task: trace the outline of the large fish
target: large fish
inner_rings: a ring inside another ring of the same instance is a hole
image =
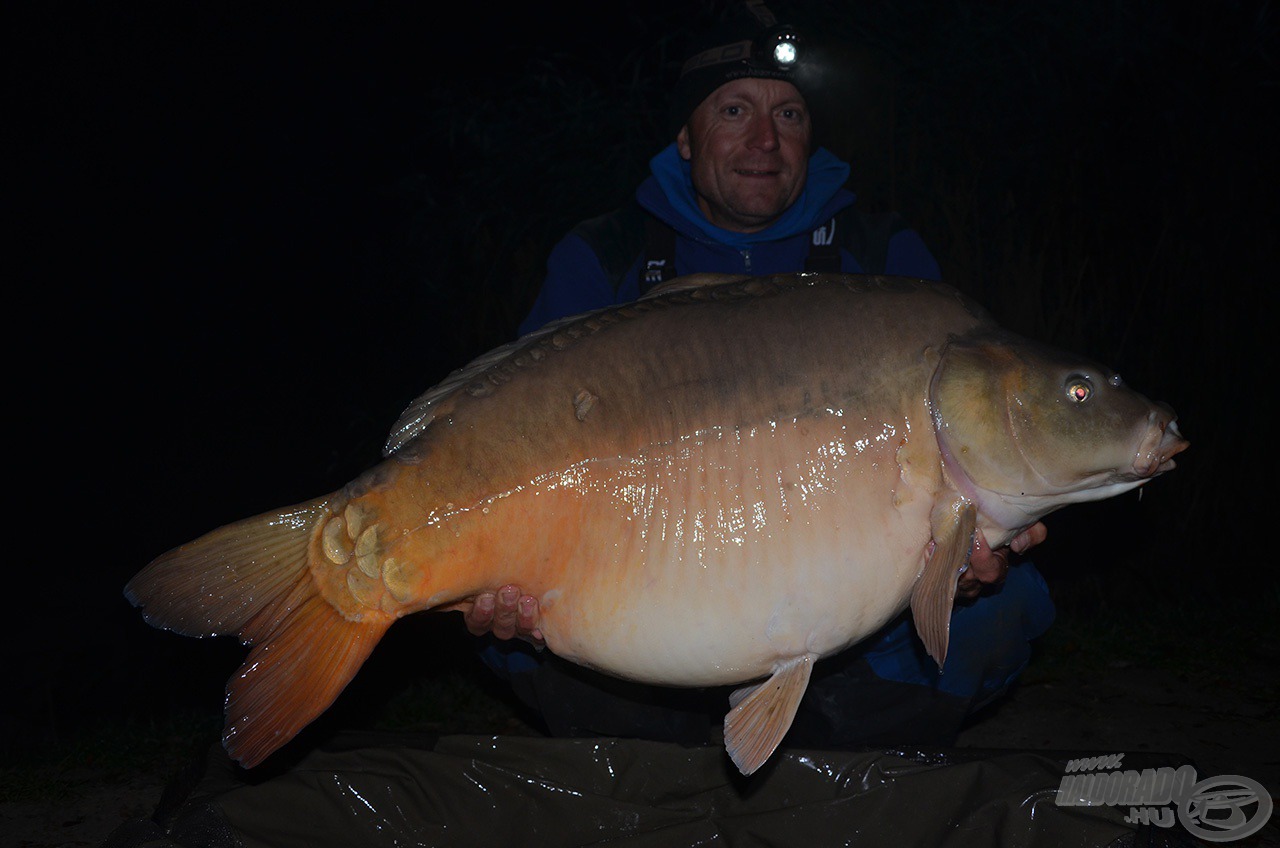
[[[413,403],[392,430],[384,461],[332,495],[225,526],[157,558],[129,582],[125,593],[151,624],[194,636],[236,634],[253,649],[227,688],[225,747],[246,767],[260,762],[331,705],[396,618],[422,610],[458,608],[495,586],[514,581],[540,601],[540,628],[552,652],[623,679],[686,687],[738,684],[725,723],[725,748],[744,774],[764,764],[789,727],[815,661],[869,636],[909,605],[928,653],[943,663],[956,584],[978,532],[995,548],[1058,506],[1121,494],[1174,467],[1170,457],[1186,447],[1169,408],[1146,401],[1104,368],[1001,331],[980,308],[945,285],[883,277],[792,275],[767,278],[687,277],[644,299],[559,322],[472,362]]]

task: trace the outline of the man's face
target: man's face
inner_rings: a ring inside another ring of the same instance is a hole
[[[772,224],[800,196],[806,181],[811,132],[810,121],[803,97],[791,83],[780,80],[745,78],[721,85],[697,107],[677,136],[679,154],[691,163],[692,180],[701,210],[708,220],[721,228],[739,232],[756,232]]]

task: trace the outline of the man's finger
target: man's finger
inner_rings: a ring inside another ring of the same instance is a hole
[[[512,585],[508,585],[501,588],[497,594],[492,626],[492,634],[499,639],[510,639],[517,634],[518,614],[517,605],[519,598],[519,588]]]
[[[473,635],[479,636],[489,632],[491,628],[493,620],[495,597],[493,593],[483,593],[476,598],[470,609],[464,612],[464,621],[469,632]]]
[[[1042,522],[1038,522],[1020,533],[1011,540],[1010,545],[1013,551],[1019,554],[1034,546],[1043,542],[1047,537],[1047,528]]]
[[[519,598],[517,609],[517,625],[521,634],[529,634],[536,628],[539,612],[537,599],[531,596],[524,596]]]
[[[1004,580],[1008,569],[1009,551],[1006,547],[993,551],[983,547],[975,549],[970,558],[969,574],[978,581],[988,584],[995,584]]]
[[[981,588],[981,583],[967,574],[961,577],[957,583],[956,598],[960,600],[974,600],[978,595]]]

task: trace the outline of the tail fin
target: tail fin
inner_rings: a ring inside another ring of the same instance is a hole
[[[308,562],[319,549],[316,540],[318,527],[332,512],[333,498],[322,498],[282,512],[270,513],[230,524],[157,558],[131,580],[124,593],[150,624],[190,636],[237,634],[244,644],[254,646],[227,687],[225,745],[229,754],[247,768],[255,766],[288,741],[329,706],[352,679],[392,622],[391,616],[371,621],[348,621],[321,595]]]

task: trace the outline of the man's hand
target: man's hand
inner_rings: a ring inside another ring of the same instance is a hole
[[[522,594],[519,586],[509,584],[494,592],[488,592],[478,595],[469,609],[464,609],[464,619],[469,632],[478,636],[490,633],[499,639],[519,638],[541,648],[545,643],[538,627],[539,608],[537,598]]]
[[[978,531],[970,556],[968,569],[961,575],[957,585],[957,599],[968,600],[976,598],[984,585],[998,585],[1004,581],[1009,567],[1010,552],[1021,553],[1044,541],[1047,536],[1047,529],[1043,523],[1038,522],[1014,537],[1009,545],[993,551],[989,547],[982,533]]]

